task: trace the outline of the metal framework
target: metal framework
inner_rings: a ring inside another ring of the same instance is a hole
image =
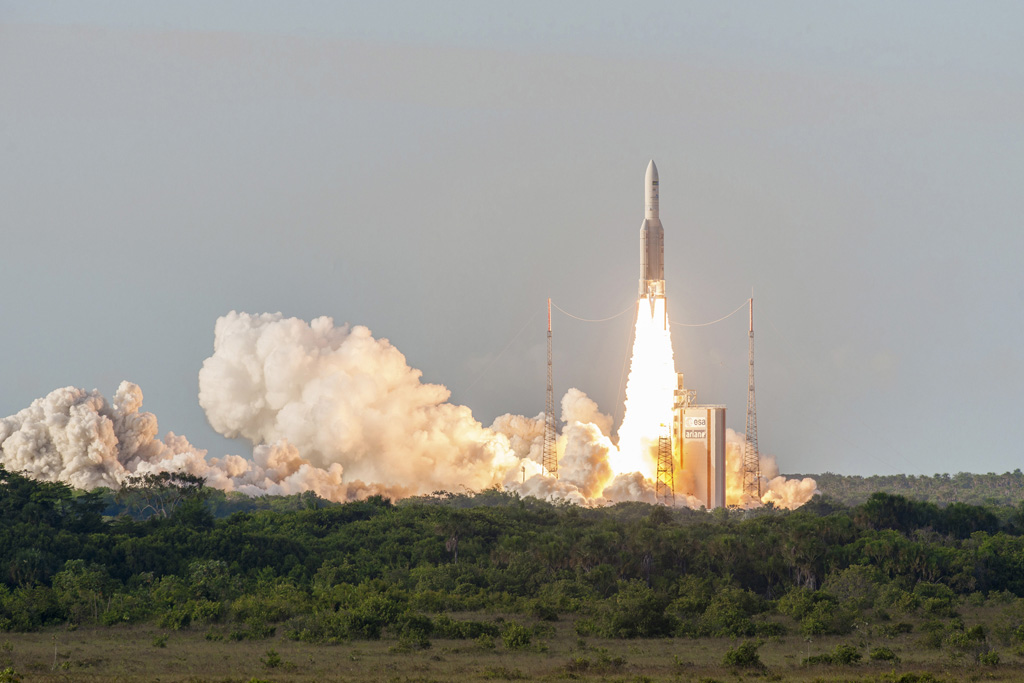
[[[746,423],[746,435],[743,462],[743,491],[759,500],[762,495],[757,430],[754,372],[754,342],[753,319],[753,297],[749,301],[749,358],[748,393]]]
[[[656,482],[656,497],[663,504],[671,507],[675,506],[674,491],[674,460],[672,450],[672,440],[670,435],[664,434],[659,437]]]
[[[679,468],[685,470],[687,465],[683,460],[683,427],[686,410],[697,398],[697,389],[687,389],[683,377],[683,373],[679,373],[676,377],[676,399],[672,406],[674,428],[669,439],[669,465],[665,466],[665,459],[662,453],[662,443],[658,443],[657,475],[654,482],[656,494],[660,494],[660,484],[663,480],[663,475],[668,474],[669,492],[672,498],[666,497],[664,502],[667,506],[670,499],[675,506],[676,500],[675,490],[676,486],[675,475],[676,460],[679,459]]]
[[[548,322],[547,335],[547,385],[545,415],[545,426],[542,459],[542,465],[547,472],[557,478],[558,474],[558,464],[556,446],[556,425],[554,409],[552,354],[551,298],[548,298],[547,303]]]

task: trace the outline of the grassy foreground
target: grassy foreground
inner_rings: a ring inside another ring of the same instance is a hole
[[[559,680],[722,682],[744,680],[787,681],[888,681],[907,683],[946,681],[1024,681],[1024,658],[1006,650],[999,665],[953,662],[945,651],[920,648],[911,634],[894,638],[846,636],[805,637],[789,636],[762,641],[758,654],[764,668],[723,665],[724,655],[744,641],[725,638],[623,639],[579,638],[568,620],[540,627],[545,632],[520,649],[508,650],[499,637],[490,648],[487,642],[434,639],[427,649],[409,649],[390,638],[333,645],[314,645],[277,637],[256,641],[209,640],[208,631],[169,631],[151,626],[136,626],[5,634],[0,641],[0,682],[73,681],[247,682],[364,681],[426,682],[430,681]],[[840,645],[851,645],[864,654],[860,662],[847,665],[803,664],[806,657],[835,651]],[[888,647],[899,661],[872,661],[867,654],[876,647]]]

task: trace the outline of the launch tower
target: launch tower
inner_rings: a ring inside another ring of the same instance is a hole
[[[753,297],[749,301],[749,352],[748,393],[745,442],[743,461],[743,489],[745,493],[760,500],[762,495],[758,445],[755,392],[754,383],[754,340],[752,307]]]

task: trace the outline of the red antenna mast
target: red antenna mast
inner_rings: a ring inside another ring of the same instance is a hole
[[[757,430],[756,407],[754,377],[754,342],[753,319],[753,296],[749,300],[749,353],[748,394],[746,424],[745,445],[743,460],[743,491],[760,501],[762,495]]]

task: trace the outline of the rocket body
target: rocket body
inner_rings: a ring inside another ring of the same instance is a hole
[[[664,232],[659,213],[659,186],[658,171],[652,159],[647,168],[645,179],[645,217],[640,229],[641,249],[641,271],[639,283],[639,299],[648,299],[653,317],[656,299],[665,299],[664,264]]]

